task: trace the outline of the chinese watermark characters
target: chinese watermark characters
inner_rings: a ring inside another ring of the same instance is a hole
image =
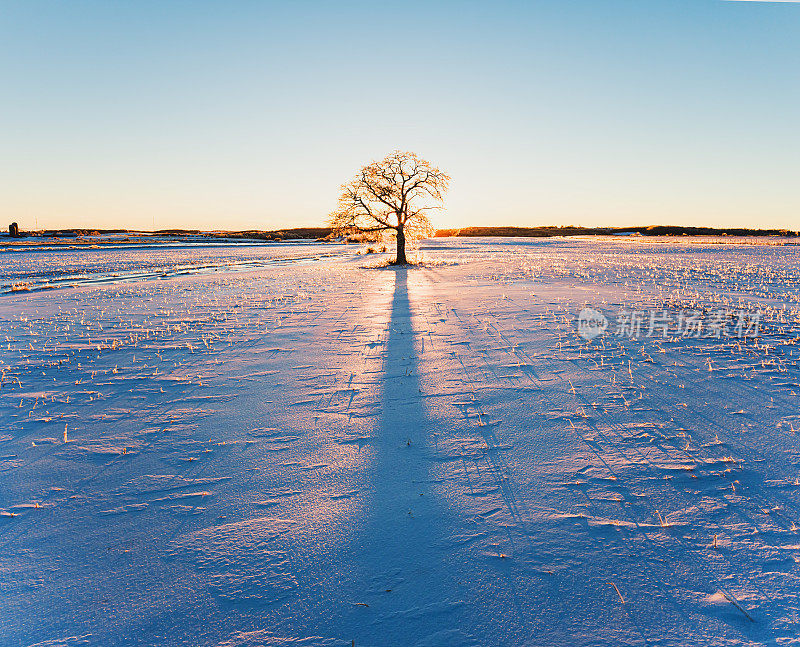
[[[673,338],[677,337],[690,338],[750,338],[759,336],[760,311],[723,309],[709,310],[675,310],[659,309],[655,310],[621,309],[617,314],[613,328],[604,314],[597,310],[587,307],[580,311],[576,325],[578,334],[586,340],[591,340],[600,335],[610,328],[612,333],[618,336],[634,339],[645,338]]]

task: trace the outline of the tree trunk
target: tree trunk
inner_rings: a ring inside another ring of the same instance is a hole
[[[402,227],[397,229],[396,237],[397,245],[395,265],[406,265],[407,263],[405,245],[406,247],[406,240],[404,232]]]

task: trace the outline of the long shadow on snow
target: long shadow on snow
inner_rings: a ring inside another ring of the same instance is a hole
[[[371,607],[358,631],[364,644],[413,645],[423,639],[446,639],[468,644],[470,640],[457,628],[463,621],[465,593],[458,579],[459,566],[452,563],[453,555],[442,549],[445,539],[443,529],[451,525],[447,508],[431,494],[430,484],[435,478],[431,461],[434,422],[426,412],[418,374],[420,365],[407,285],[407,269],[398,267],[395,271],[395,287],[385,349],[381,411],[376,431],[374,463],[371,467],[371,505],[362,534],[356,538],[356,549],[362,552],[359,579]]]

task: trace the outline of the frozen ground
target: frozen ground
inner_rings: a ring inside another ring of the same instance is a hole
[[[0,645],[123,645],[257,646],[746,645],[798,643],[800,595],[800,432],[798,346],[800,247],[676,241],[486,240],[443,239],[423,245],[424,266],[412,269],[367,269],[381,258],[353,255],[353,248],[316,244],[181,250],[30,250],[2,256],[0,432]],[[620,311],[712,312],[761,311],[758,338],[666,336],[616,335]],[[588,343],[576,334],[576,314],[588,304],[612,320],[605,334]]]

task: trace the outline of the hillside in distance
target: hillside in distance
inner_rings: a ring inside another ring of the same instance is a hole
[[[8,236],[2,237],[7,241],[28,239],[28,243],[35,243],[37,238],[60,239],[72,245],[77,244],[131,243],[142,242],[152,243],[191,239],[200,241],[215,240],[261,241],[272,242],[299,240],[310,240],[331,241],[335,239],[332,229],[328,227],[304,227],[268,230],[224,231],[220,230],[206,231],[195,229],[165,229],[153,231],[145,231],[125,229],[94,229],[72,228],[54,230],[20,231],[17,237]],[[771,236],[797,238],[800,232],[785,229],[720,228],[659,225],[623,227],[586,227],[569,225],[565,226],[517,227],[513,226],[478,226],[436,230],[434,237],[532,237],[599,236],[706,236],[761,237]],[[360,242],[359,236],[348,236],[348,242]]]
[[[609,235],[675,236],[681,235],[692,236],[772,236],[799,237],[800,232],[782,229],[715,228],[661,225],[617,227],[544,226],[538,227],[484,226],[437,230],[436,237],[540,237],[566,236]]]

